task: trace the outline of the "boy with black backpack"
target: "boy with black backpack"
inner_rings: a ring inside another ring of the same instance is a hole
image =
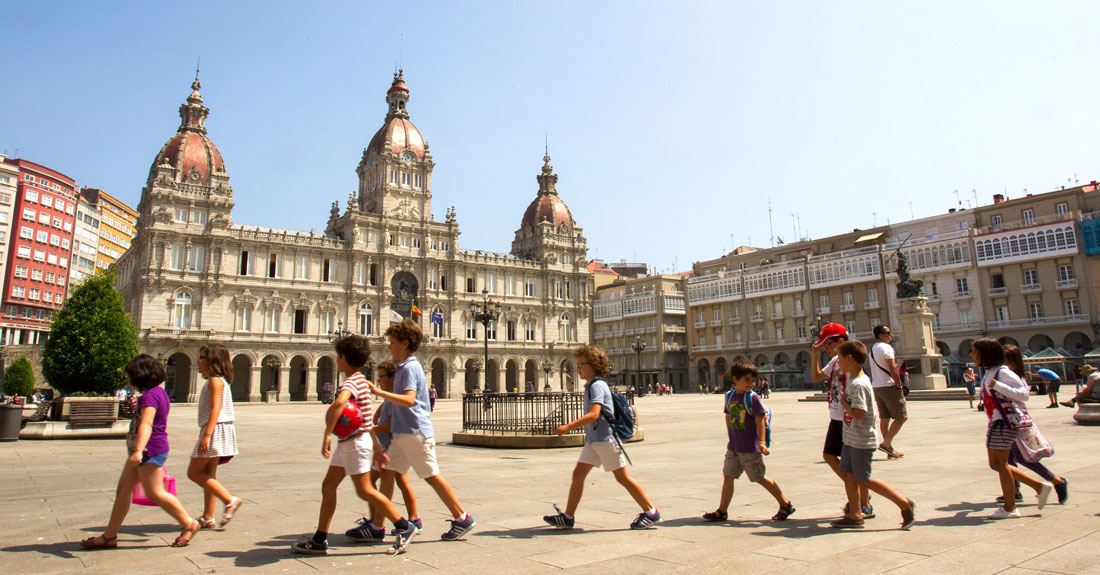
[[[770,413],[761,400],[760,395],[752,391],[758,372],[755,366],[743,360],[738,360],[729,368],[729,374],[735,386],[726,394],[724,409],[726,426],[729,439],[723,469],[723,483],[719,507],[715,510],[702,515],[708,521],[724,521],[728,519],[728,508],[734,492],[734,480],[740,477],[743,472],[747,473],[750,482],[759,483],[773,496],[780,505],[780,509],[771,519],[778,521],[786,520],[795,510],[794,506],[775,482],[765,477],[764,456],[769,454],[770,434]]]
[[[585,345],[576,349],[573,354],[577,362],[578,374],[587,382],[584,389],[585,415],[554,430],[559,437],[583,426],[585,433],[585,443],[573,472],[566,510],[564,512],[554,504],[556,515],[544,516],[544,521],[558,529],[573,529],[575,521],[574,515],[583,493],[585,479],[593,467],[600,466],[613,473],[616,479],[628,492],[643,510],[629,526],[633,529],[649,529],[661,520],[661,514],[651,503],[642,487],[631,477],[627,469],[628,461],[621,444],[623,438],[618,436],[614,430],[626,426],[625,413],[617,417],[615,411],[617,402],[621,410],[626,401],[616,401],[608,385],[602,378],[610,372],[609,362],[603,350],[598,347]]]

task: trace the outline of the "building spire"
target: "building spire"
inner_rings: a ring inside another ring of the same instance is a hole
[[[398,68],[394,75],[394,79],[389,90],[387,91],[386,100],[388,105],[387,120],[395,116],[405,118],[409,117],[406,107],[409,99],[409,91],[404,81],[402,68]]]
[[[181,124],[178,131],[192,131],[206,134],[205,120],[209,113],[209,109],[203,105],[203,99],[200,92],[201,86],[199,79],[199,68],[197,64],[196,71],[196,76],[191,86],[192,90],[185,103],[180,106],[179,112],[181,119]]]
[[[538,195],[542,196],[548,194],[557,195],[556,184],[558,177],[553,171],[548,152],[548,142],[545,149],[544,162],[541,172],[537,177],[539,184],[539,190]]]

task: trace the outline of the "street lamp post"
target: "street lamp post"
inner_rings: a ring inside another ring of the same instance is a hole
[[[641,354],[647,347],[640,337],[636,337],[635,341],[632,345],[632,349],[637,353],[637,369],[635,379],[635,395],[641,395]]]
[[[488,327],[498,319],[501,313],[499,304],[489,299],[487,289],[482,289],[483,302],[479,303],[475,302],[471,302],[470,307],[471,316],[476,322],[481,323],[484,327],[484,366],[486,373],[486,391],[488,391],[487,381],[489,360],[488,355]]]
[[[329,343],[334,343],[341,338],[353,335],[352,331],[344,329],[342,320],[338,320],[336,329],[332,330],[331,328],[328,334]]]
[[[548,391],[552,389],[549,382],[549,379],[552,368],[552,365],[549,359],[544,360],[542,365],[542,369],[545,375],[545,384],[544,389]]]

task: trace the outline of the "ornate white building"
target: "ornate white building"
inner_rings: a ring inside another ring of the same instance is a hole
[[[389,357],[381,333],[395,317],[411,317],[414,303],[424,313],[419,323],[429,337],[417,354],[442,398],[481,388],[494,391],[531,388],[572,389],[577,376],[570,348],[589,341],[590,297],[587,280],[586,239],[556,191],[557,176],[545,156],[537,195],[524,214],[509,254],[461,250],[456,212],[448,207],[443,221],[436,221],[431,211],[433,157],[420,131],[411,123],[407,107],[410,95],[400,72],[385,95],[388,108],[384,123],[368,144],[357,167],[358,191],[349,196],[343,212],[334,201],[324,234],[237,224],[230,217],[235,202],[223,158],[205,131],[207,115],[197,77],[187,101],[180,107],[181,125],[156,156],[139,204],[139,232],[117,265],[119,290],[139,331],[142,349],[169,362],[168,390],[176,401],[195,401],[201,381],[195,369],[199,346],[214,340],[229,346],[234,368],[233,394],[236,401],[315,400],[322,385],[338,378],[329,334],[341,327],[373,337],[376,362]],[[485,293],[500,305],[500,319],[486,329],[472,318],[471,305],[482,303]],[[481,369],[484,336],[488,335],[489,363]]]

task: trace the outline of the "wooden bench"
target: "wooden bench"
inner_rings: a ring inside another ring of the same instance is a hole
[[[72,402],[70,405],[70,425],[74,427],[85,425],[99,425],[110,424],[117,420],[116,412],[117,404],[112,402]]]

